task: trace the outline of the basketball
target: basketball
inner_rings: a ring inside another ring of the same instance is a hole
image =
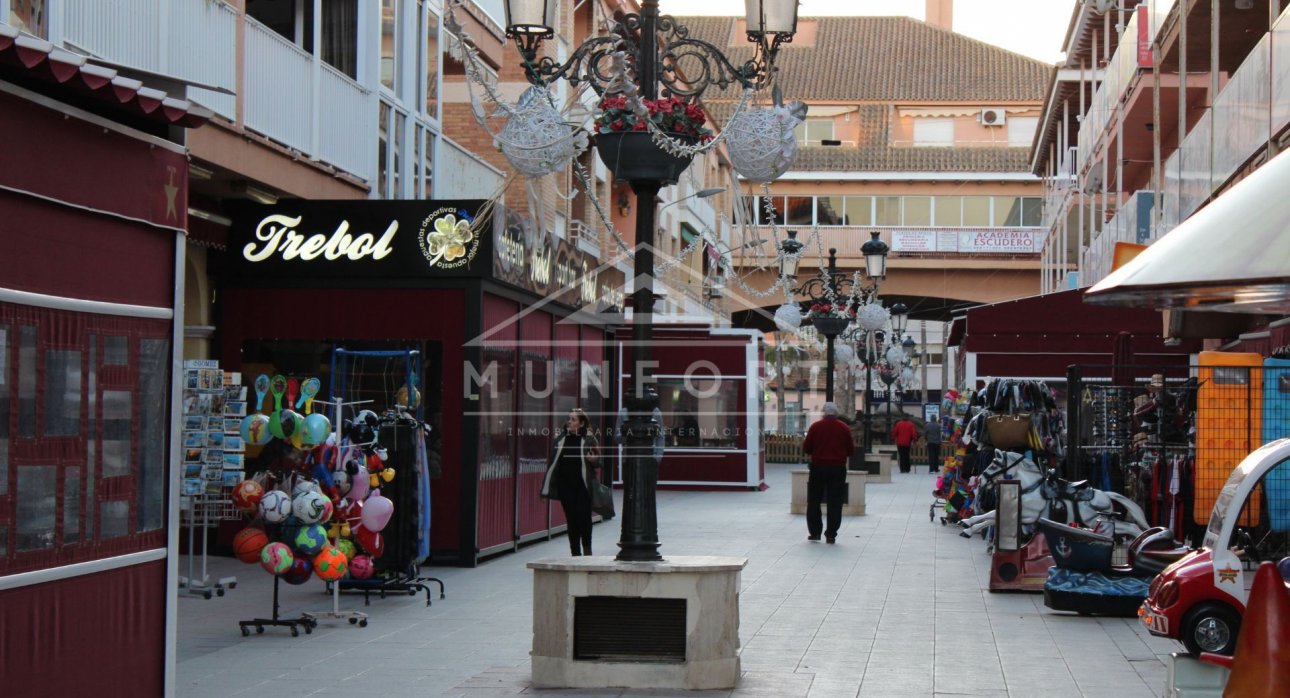
[[[327,532],[321,524],[311,524],[301,527],[293,539],[294,547],[299,551],[307,555],[314,555],[320,552],[328,543]]]
[[[253,564],[260,559],[261,551],[269,542],[268,537],[262,529],[251,527],[247,527],[237,533],[234,539],[233,546],[235,556],[241,561],[248,564]]]
[[[252,512],[256,510],[264,493],[262,486],[258,482],[251,480],[243,480],[234,489],[232,495],[232,502],[237,509],[247,512]]]
[[[307,558],[302,556],[294,559],[290,568],[282,575],[282,579],[289,584],[300,585],[308,581],[312,576],[313,570],[311,561]]]
[[[274,542],[265,546],[261,552],[260,559],[261,565],[269,574],[281,575],[287,572],[294,562],[294,556],[291,550],[286,544]]]
[[[350,573],[353,578],[358,579],[367,579],[373,576],[374,572],[374,560],[368,555],[356,555],[350,563]]]
[[[260,511],[266,522],[273,523],[281,523],[290,515],[292,508],[291,500],[287,494],[279,490],[273,490],[264,494],[260,502]]]
[[[346,557],[340,550],[333,546],[327,545],[314,557],[314,566],[317,576],[324,581],[337,581],[345,575],[348,567]]]

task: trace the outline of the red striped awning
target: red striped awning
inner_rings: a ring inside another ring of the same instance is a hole
[[[36,77],[91,93],[101,99],[134,110],[150,119],[187,128],[200,127],[211,118],[212,112],[185,99],[170,97],[166,92],[145,86],[141,81],[121,75],[114,69],[89,63],[86,57],[60,48],[49,42],[21,32],[12,26],[0,23],[0,65],[15,66]]]

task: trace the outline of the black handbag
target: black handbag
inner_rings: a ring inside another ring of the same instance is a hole
[[[590,482],[590,491],[592,503],[592,511],[601,515],[602,519],[607,520],[611,519],[616,515],[612,489],[607,486],[598,479],[592,479]]]

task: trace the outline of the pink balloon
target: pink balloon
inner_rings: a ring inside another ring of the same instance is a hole
[[[350,490],[345,497],[354,502],[362,502],[369,492],[369,474],[365,468],[360,467],[358,473],[351,478],[351,486]]]
[[[361,518],[364,528],[374,532],[379,532],[388,524],[393,512],[393,502],[389,499],[382,496],[379,490],[374,490],[373,495],[364,501]]]

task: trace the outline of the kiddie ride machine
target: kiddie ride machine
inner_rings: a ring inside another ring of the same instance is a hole
[[[1188,552],[1188,548],[1173,540],[1171,531],[1163,527],[1153,527],[1139,534],[1128,546],[1128,564],[1112,565],[1112,555],[1115,545],[1114,522],[1107,520],[1096,529],[1080,528],[1041,517],[1037,523],[1054,561],[1043,586],[1045,605],[1055,610],[1100,615],[1133,616],[1146,595],[1152,578]]]
[[[1255,575],[1254,571],[1261,562],[1278,562],[1283,575],[1290,571],[1283,558],[1290,552],[1290,437],[1272,441],[1252,452],[1235,468],[1218,494],[1200,548],[1186,555],[1160,573],[1150,585],[1149,593],[1138,612],[1142,622],[1152,634],[1180,640],[1194,656],[1205,652],[1226,655],[1233,653]],[[1283,626],[1290,625],[1289,617],[1262,620]],[[1277,651],[1290,652],[1290,648],[1282,647]]]
[[[1042,591],[1048,570],[1053,566],[1053,560],[1043,536],[1035,535],[1023,543],[1021,519],[1021,483],[1017,480],[1002,480],[997,483],[997,517],[989,583],[989,591]]]

